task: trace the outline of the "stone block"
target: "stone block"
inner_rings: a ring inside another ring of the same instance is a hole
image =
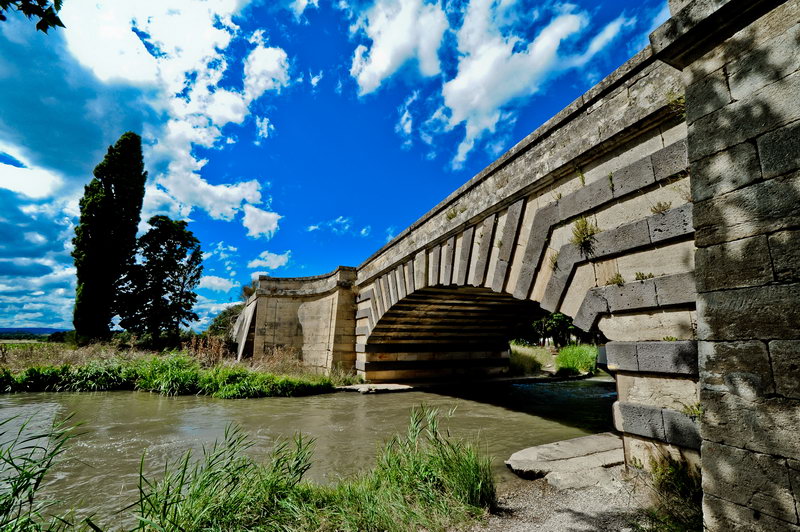
[[[767,179],[788,173],[800,168],[800,122],[796,122],[790,125],[768,133],[757,139],[758,152],[760,157],[762,174],[765,179]]]
[[[641,342],[637,344],[637,354],[639,370],[643,372],[688,375],[696,375],[698,370],[698,363],[697,344],[693,341],[662,341],[658,342]]]
[[[704,525],[708,531],[719,531],[734,530],[738,532],[800,532],[800,526],[788,523],[763,514],[758,511],[705,493],[703,500],[703,509]]]
[[[699,450],[701,442],[698,426],[694,419],[683,413],[669,409],[663,409],[662,412],[665,436],[665,441],[674,445],[686,448]]]
[[[800,281],[800,231],[783,231],[769,236],[769,246],[773,269],[776,280],[784,282],[791,282]]]
[[[634,250],[641,247],[648,246],[650,243],[648,224],[646,220],[640,220],[635,222],[626,224],[609,231],[605,231],[596,235],[592,251],[592,258],[598,258]],[[559,263],[562,257],[559,254]],[[577,251],[574,245],[571,247]]]
[[[788,468],[785,459],[704,441],[702,451],[704,463],[713,464],[713,467],[705,467],[703,473],[703,492],[736,503],[784,521],[796,523],[797,519],[794,499],[791,487]]]
[[[596,286],[596,282],[594,274],[594,269],[591,264],[585,263],[576,267],[560,306],[560,312],[570,316],[576,315],[588,291],[592,289]]]
[[[694,338],[693,324],[694,320],[694,311],[668,309],[670,310],[655,310],[640,312],[633,314],[623,314],[601,317],[598,327],[609,340],[620,341],[660,340],[667,336],[674,336],[680,339],[690,339]]]
[[[683,172],[687,171],[689,167],[686,138],[681,139],[652,154],[651,159],[655,181],[659,182]],[[685,130],[681,132],[685,137]]]
[[[797,335],[797,328],[800,321],[800,283],[787,285],[769,285],[761,287],[736,289],[698,294],[697,300],[698,320],[698,340],[742,340],[766,338],[781,339],[794,339]]]
[[[651,242],[656,243],[687,235],[693,233],[692,214],[692,204],[688,203],[672,209],[662,214],[657,214],[647,218]]]
[[[687,84],[686,91],[686,100],[687,122],[691,124],[698,119],[711,113],[727,105],[732,101],[725,72],[722,68],[693,83]]]
[[[797,460],[800,459],[800,411],[795,400],[776,397],[760,398],[754,401],[735,395],[701,388],[700,395],[704,411],[702,416],[701,435],[703,439],[744,449]]]
[[[653,308],[658,306],[656,295],[656,286],[654,282],[650,281],[641,281],[637,282],[630,282],[620,287],[615,285],[607,286],[603,288],[604,297],[608,302],[610,312],[616,312],[635,309]]]
[[[698,358],[700,369],[700,375],[702,386],[706,389],[734,394],[752,400],[774,392],[773,375],[767,345],[761,341],[754,340],[742,342],[699,342],[698,349]]]
[[[751,94],[748,98],[735,102],[697,120],[689,126],[689,158],[691,162],[738,144],[800,119],[800,106],[796,105],[796,95],[800,93],[800,71]]]
[[[557,202],[559,216],[560,220],[566,220],[584,213],[612,200],[614,196],[607,182],[598,181],[590,183],[574,192],[563,197]]]
[[[630,403],[620,402],[619,409],[622,419],[623,431],[629,433],[644,437],[665,441],[665,435],[662,414],[662,409],[655,407],[648,406]]]
[[[697,384],[691,378],[678,378],[671,376],[635,373],[619,373],[616,378],[619,397],[619,401],[665,409],[682,411],[686,405],[696,404],[698,400]]]
[[[635,372],[639,371],[637,355],[637,346],[636,342],[610,342],[605,345],[608,368],[614,371],[628,371]]]
[[[418,252],[415,256],[413,264],[414,282],[415,291],[427,287],[427,253],[423,250]]]
[[[691,178],[692,199],[695,203],[709,199],[740,188],[761,179],[761,168],[755,145],[749,142],[745,142],[691,163]]]
[[[589,291],[586,295],[581,305],[579,310],[573,320],[573,324],[580,329],[586,331],[590,330],[594,325],[599,315],[609,312],[608,303],[603,296],[602,289],[595,288]]]
[[[777,178],[755,184],[694,205],[694,222],[697,246],[702,247],[784,229],[800,225],[800,172],[781,178]]]
[[[800,399],[800,340],[777,340],[769,342],[769,351],[775,383],[775,391],[777,394],[787,398]],[[800,330],[795,332],[800,337]]]
[[[697,249],[695,257],[696,263],[697,291],[702,292],[763,285],[773,281],[772,261],[766,235],[761,235],[734,241]]]
[[[655,176],[652,162],[650,156],[618,170],[612,174],[613,186],[613,197],[619,198],[641,189],[651,184],[655,183]],[[602,181],[598,181],[597,184],[602,186]],[[606,182],[605,186],[610,186]]]
[[[728,82],[733,99],[741,100],[746,98],[758,90],[776,82],[800,69],[800,59],[799,54],[785,52],[794,49],[800,41],[800,26],[796,25],[787,31],[778,33],[772,39],[749,48],[749,53],[732,62],[727,66]]]

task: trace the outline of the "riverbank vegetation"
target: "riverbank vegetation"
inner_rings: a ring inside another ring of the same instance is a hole
[[[315,373],[304,366],[295,354],[288,350],[277,349],[268,355],[241,363],[226,358],[224,349],[206,345],[191,344],[184,352],[155,353],[133,349],[122,349],[105,343],[75,348],[58,344],[19,344],[15,345],[0,345],[0,392],[86,391],[139,390],[169,395],[207,395],[219,398],[249,398],[275,396],[298,396],[332,392],[337,385],[351,384],[357,380],[355,376],[343,371],[334,371],[328,376]]]
[[[576,375],[588,373],[594,373],[596,366],[596,362],[598,353],[598,349],[595,345],[578,344],[566,346],[560,349],[555,361],[556,375]]]
[[[407,434],[394,436],[382,449],[372,469],[327,487],[303,480],[313,455],[313,442],[300,436],[276,446],[265,463],[257,462],[245,453],[252,444],[250,439],[237,428],[228,428],[223,441],[206,450],[197,461],[188,452],[180,460],[166,465],[162,478],[152,479],[140,473],[138,500],[128,507],[139,524],[136,530],[281,530],[294,531],[323,530],[446,531],[480,518],[495,504],[495,492],[489,458],[480,453],[474,444],[450,438],[439,427],[439,415],[435,409],[413,408]],[[0,473],[0,530],[101,529],[89,518],[74,524],[73,513],[55,518],[43,517],[47,504],[39,501],[41,480],[63,451],[69,435],[62,427],[50,434],[55,445],[40,444],[35,452],[31,451],[31,438],[12,437],[11,444],[0,444],[0,456],[23,466]],[[20,486],[10,492],[5,486]]]
[[[510,346],[510,372],[511,376],[534,375],[539,374],[545,371],[554,372],[559,376],[566,376],[587,374],[593,374],[596,369],[596,362],[598,349],[595,345],[579,344],[568,345],[559,349],[557,353],[549,348],[528,344],[523,341],[511,341]]]

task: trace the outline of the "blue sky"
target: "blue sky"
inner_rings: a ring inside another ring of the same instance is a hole
[[[109,145],[128,129],[143,135],[148,180],[143,220],[157,213],[188,220],[205,253],[205,270],[199,293],[197,329],[237,297],[239,287],[257,275],[296,276],[324,274],[339,265],[357,265],[430,208],[643,47],[650,31],[667,17],[666,0],[561,2],[549,0],[136,0],[65,0],[61,18],[68,27],[43,35],[19,14],[0,24],[0,327],[70,327],[75,278],[69,253],[82,190]]]

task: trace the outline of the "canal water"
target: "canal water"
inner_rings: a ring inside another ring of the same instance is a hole
[[[254,444],[250,452],[256,457],[266,455],[278,439],[287,438],[298,432],[315,439],[313,464],[306,477],[320,482],[331,482],[371,466],[381,445],[394,434],[405,431],[411,408],[424,404],[452,414],[441,422],[452,436],[476,440],[492,458],[498,485],[512,478],[503,463],[513,452],[535,445],[611,430],[611,406],[617,395],[612,380],[592,379],[570,382],[493,386],[384,394],[365,395],[345,392],[308,397],[225,400],[199,396],[165,397],[143,392],[43,393],[0,395],[0,417],[36,415],[37,423],[73,414],[73,421],[82,424],[64,459],[51,474],[45,493],[72,508],[93,509],[102,522],[135,500],[141,456],[145,455],[145,472],[155,479],[167,460],[175,460],[188,449],[196,453],[221,438],[227,425],[236,424],[252,437]]]

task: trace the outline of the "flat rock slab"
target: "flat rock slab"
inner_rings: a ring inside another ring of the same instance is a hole
[[[415,390],[415,387],[411,385],[387,383],[385,384],[357,384],[338,387],[338,390],[358,392],[364,394],[384,393],[403,392]]]
[[[607,469],[624,463],[624,455],[621,437],[609,432],[566,440],[528,448],[513,454],[505,463],[516,474],[524,478],[532,479],[544,477],[550,484],[560,489],[580,488],[591,486],[603,486],[614,481]]]

